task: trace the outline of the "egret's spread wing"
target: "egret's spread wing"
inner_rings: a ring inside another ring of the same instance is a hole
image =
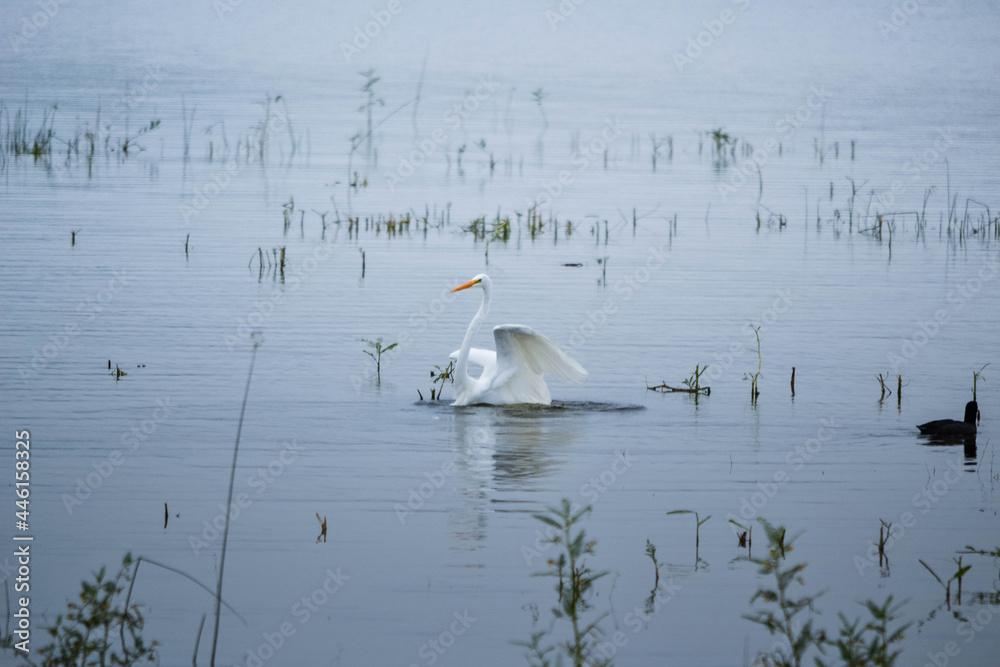
[[[484,373],[488,372],[492,373],[495,366],[497,356],[495,351],[478,348],[471,348],[469,352],[469,361],[474,364],[480,366],[484,369]],[[448,356],[457,360],[461,350],[456,350]]]
[[[571,382],[583,382],[590,376],[586,370],[547,337],[528,327],[519,325],[501,325],[493,328],[497,351],[496,355],[497,375],[498,380],[506,379],[524,370],[538,376],[547,373]]]

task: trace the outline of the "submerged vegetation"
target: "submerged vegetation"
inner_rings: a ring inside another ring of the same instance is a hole
[[[455,361],[453,358],[443,369],[440,365],[435,365],[435,370],[429,371],[433,386],[430,390],[430,400],[442,400],[442,393],[446,383],[454,384],[454,377]],[[423,399],[423,394],[417,389],[421,402]]]
[[[12,106],[0,100],[0,172],[8,168],[10,161],[28,157],[50,168],[59,154],[64,155],[67,168],[84,162],[89,173],[98,157],[125,159],[148,150],[142,139],[161,131],[159,156],[180,155],[185,163],[200,155],[208,162],[228,161],[224,175],[215,180],[221,190],[238,171],[241,163],[267,164],[276,153],[283,164],[310,158],[309,132],[294,128],[285,97],[267,94],[257,104],[261,116],[231,142],[233,119],[206,119],[202,128],[195,128],[197,106],[188,106],[182,97],[177,116],[145,120],[136,126],[129,121],[136,104],[114,107],[111,114],[98,103],[91,119],[68,121],[56,103],[37,109],[28,98]],[[944,210],[940,216],[939,235],[960,243],[976,239],[1000,239],[1000,216],[985,201],[961,195],[951,187],[949,171],[945,187],[924,186],[922,205],[911,210],[896,210],[891,207],[896,197],[847,175],[850,186],[839,205],[833,180],[829,182],[828,195],[812,202],[805,192],[805,225],[830,229],[835,236],[857,233],[888,247],[890,258],[893,239],[908,230],[925,239],[929,223],[928,205],[935,194],[945,194]],[[667,132],[651,131],[631,135],[631,148],[620,155],[605,144],[600,156],[588,155],[589,148],[578,129],[570,131],[570,155],[588,165],[593,162],[605,171],[627,167],[622,162],[647,160],[654,174],[662,159],[673,164],[677,155],[707,158],[715,171],[728,177],[718,185],[722,200],[739,191],[749,178],[757,181],[756,203],[752,215],[758,231],[764,227],[780,231],[793,226],[792,216],[764,203],[764,166],[785,156],[784,144],[772,138],[757,144],[749,138],[735,136],[723,127]],[[379,162],[380,127],[403,109],[412,105],[414,128],[421,93],[386,112],[387,101],[377,88],[384,78],[373,69],[359,72],[361,127],[350,136],[345,156],[346,178],[331,184],[336,190],[323,196],[332,200],[337,226],[348,216],[364,221],[366,229],[382,230],[386,215],[373,211],[355,211],[351,200],[368,187]],[[386,184],[393,189],[419,168],[430,170],[433,157],[446,176],[451,174],[452,152],[458,157],[458,177],[464,177],[463,161],[479,160],[478,173],[488,180],[501,173],[513,179],[515,163],[521,165],[517,173],[524,177],[524,156],[516,154],[512,145],[498,155],[493,147],[504,143],[483,137],[471,142],[481,150],[470,154],[465,148],[472,144],[430,139],[404,158],[399,169],[387,175]],[[556,213],[551,208],[564,185],[539,193],[534,202],[535,210],[495,218],[490,240],[509,241],[525,218],[532,241],[549,229],[557,242],[560,228],[549,224]],[[518,95],[511,85],[503,125],[509,134],[513,125],[511,103],[520,99],[522,114],[534,107],[542,121],[535,148],[540,156],[551,122],[544,102],[550,95],[542,88]],[[822,136],[813,139],[813,156],[818,164],[841,159],[840,141],[827,142]],[[854,162],[859,142],[850,138],[849,160]],[[347,197],[348,207],[342,213],[337,205],[337,196]],[[470,112],[458,104],[456,119],[463,120]],[[325,234],[327,212],[318,213]],[[541,208],[547,209],[550,220],[541,222]],[[190,145],[200,136],[204,138],[202,148]],[[954,139],[940,139],[942,150]],[[567,220],[566,237],[574,226]],[[485,230],[473,237],[482,241]],[[403,213],[418,218],[415,210]],[[355,165],[358,152],[363,165]],[[175,148],[167,142],[181,141]],[[298,222],[304,224],[304,209]]]
[[[705,517],[705,519],[701,519],[698,513],[694,511],[685,509],[666,512],[667,516],[672,515],[693,514],[696,521],[696,537],[695,544],[696,568],[701,561],[699,554],[700,542],[700,527],[710,519],[711,515]]]
[[[646,223],[633,210],[631,220],[561,215],[548,194],[526,202],[521,210],[481,209],[452,218],[451,204],[358,205],[375,179],[381,137],[377,132],[385,102],[376,88],[380,78],[372,69],[362,73],[361,102],[352,118],[364,127],[349,137],[346,180],[341,168],[327,203],[298,207],[294,196],[272,202],[265,215],[276,236],[280,203],[282,243],[297,222],[299,237],[345,238],[359,247],[361,278],[366,277],[366,247],[373,258],[373,276],[380,271],[375,253],[380,243],[400,243],[447,232],[471,245],[487,263],[506,247],[522,243],[573,244],[595,261],[564,263],[566,267],[581,267],[579,275],[606,288],[613,241],[645,224],[667,224],[672,240],[678,232],[677,213]],[[951,243],[988,243],[1000,238],[1000,215],[980,201],[943,188],[927,187],[921,211],[891,211],[879,206],[878,192],[848,177],[850,188],[841,179],[813,203],[806,192],[806,216],[793,216],[764,204],[764,177],[752,143],[721,128],[634,135],[632,165],[621,166],[613,151],[602,150],[592,169],[655,172],[657,178],[683,160],[695,160],[687,141],[698,143],[698,163],[717,176],[743,170],[757,177],[757,201],[740,224],[755,226],[765,234],[785,234],[791,229],[830,233],[837,239],[846,234],[891,252],[894,239],[925,239],[935,216],[932,209],[945,197],[937,233]],[[184,148],[170,146],[187,161],[200,154],[209,163],[232,159],[258,162],[302,160],[302,137],[293,131],[284,97],[267,95],[260,104],[262,117],[237,136],[233,150],[223,120],[195,132],[195,108],[182,107],[179,133],[156,117],[136,126],[121,118],[103,119],[99,105],[94,120],[80,121],[67,133],[58,106],[10,108],[0,101],[0,173],[15,163],[51,168],[63,154],[69,169],[105,158],[112,164],[156,159],[149,147],[154,140],[163,145],[181,135]],[[736,546],[767,580],[749,600],[754,609],[745,617],[781,640],[759,655],[760,664],[798,666],[803,664],[892,665],[898,661],[909,624],[899,622],[902,605],[889,594],[883,602],[864,601],[867,620],[840,615],[836,633],[820,628],[813,615],[821,594],[804,593],[806,563],[788,563],[795,539],[786,539],[785,531],[761,520],[767,538],[766,555],[753,560],[753,525],[728,521],[739,529]],[[598,611],[598,589],[608,572],[591,570],[597,543],[586,539],[582,524],[591,508],[577,509],[566,501],[534,517],[551,529],[546,545],[555,551],[541,575],[554,579],[555,602],[545,622],[534,606],[531,639],[522,643],[529,664],[611,665],[614,659],[600,650],[615,611]],[[138,607],[119,597],[130,580],[127,555],[118,574],[110,580],[102,569],[48,631],[54,643],[38,652],[46,665],[127,664],[156,660],[158,643],[146,644],[141,636],[144,619]],[[492,138],[433,148],[440,163],[430,165],[452,177],[451,158],[457,157],[457,175],[475,174],[482,184],[504,173],[512,180],[521,157]],[[1000,549],[966,547],[955,560],[954,573],[919,561],[944,589],[946,607],[963,604],[963,579],[968,580],[972,567],[964,555],[1000,560]],[[236,256],[258,263],[257,280],[267,273],[284,282],[287,246],[255,242]],[[647,537],[644,550],[654,567],[651,604],[671,570],[661,559],[672,545],[659,540],[661,550]],[[712,388],[701,384],[708,365],[698,364],[681,386],[646,386],[651,390],[709,396]],[[454,361],[430,371],[430,401],[440,401],[446,384],[453,382]],[[550,126],[543,88],[524,96],[540,115],[539,156]],[[759,325],[754,331],[758,364],[744,378],[750,381],[752,405],[757,405],[762,365]],[[379,382],[381,357],[398,346],[362,338]],[[700,555],[700,527],[708,521],[692,510],[674,510],[667,515],[695,515],[695,571],[707,577]],[[829,167],[840,155],[839,144],[813,143],[815,159]],[[879,564],[888,572],[886,545],[893,525],[883,522],[879,538]],[[878,375],[883,399],[892,394],[890,374]],[[226,554],[224,540],[216,600],[220,604]],[[613,284],[626,269],[618,255],[610,271]],[[578,129],[571,140],[571,153],[583,158]],[[317,542],[326,542],[327,518],[316,513],[321,529]],[[973,400],[982,374],[985,366],[973,372]],[[896,398],[901,402],[902,374],[896,374]],[[92,243],[91,226],[76,253]],[[299,201],[313,202],[318,195],[299,192]],[[12,647],[10,634],[0,637],[0,647]],[[347,194],[347,209],[337,207],[340,195]],[[850,141],[850,160],[855,158],[855,140]],[[795,371],[792,367],[791,392],[795,396]],[[203,135],[206,146],[190,146]],[[115,365],[116,380],[127,375]],[[232,500],[231,478],[226,522]],[[702,162],[702,142],[709,147]],[[359,259],[351,250],[351,267]],[[783,155],[780,143],[773,159]],[[701,218],[686,223],[701,226]]]
[[[663,382],[659,385],[650,387],[647,383],[647,390],[656,391],[663,393],[684,393],[693,394],[696,401],[698,396],[702,394],[709,396],[712,389],[708,386],[701,386],[701,377],[710,365],[707,364],[703,366],[697,364],[694,371],[687,379],[682,381],[684,387],[676,387],[670,386]]]

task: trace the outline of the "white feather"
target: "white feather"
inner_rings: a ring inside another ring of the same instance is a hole
[[[487,275],[481,274],[454,291],[480,285],[484,292],[483,301],[479,311],[470,324],[461,348],[450,356],[456,359],[456,400],[453,405],[490,404],[497,405],[521,403],[551,404],[551,395],[544,379],[545,373],[572,382],[584,382],[589,376],[586,370],[547,337],[529,327],[511,324],[494,327],[496,352],[471,347],[472,337],[488,313],[491,299],[491,283]],[[478,378],[471,377],[466,370],[469,362],[482,366],[483,371]]]

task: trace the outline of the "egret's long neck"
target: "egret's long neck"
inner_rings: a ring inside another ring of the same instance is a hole
[[[483,291],[483,298],[479,310],[470,323],[461,346],[456,366],[457,382],[464,384],[472,383],[473,379],[468,374],[468,360],[473,338],[478,329],[488,314],[490,306],[491,296],[491,289],[488,283],[484,282],[481,284]]]

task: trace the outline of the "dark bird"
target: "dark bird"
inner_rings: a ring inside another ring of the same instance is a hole
[[[959,421],[948,419],[931,421],[917,426],[921,434],[936,437],[967,436],[976,436],[976,419],[978,408],[976,401],[971,401],[966,405],[964,421]]]

